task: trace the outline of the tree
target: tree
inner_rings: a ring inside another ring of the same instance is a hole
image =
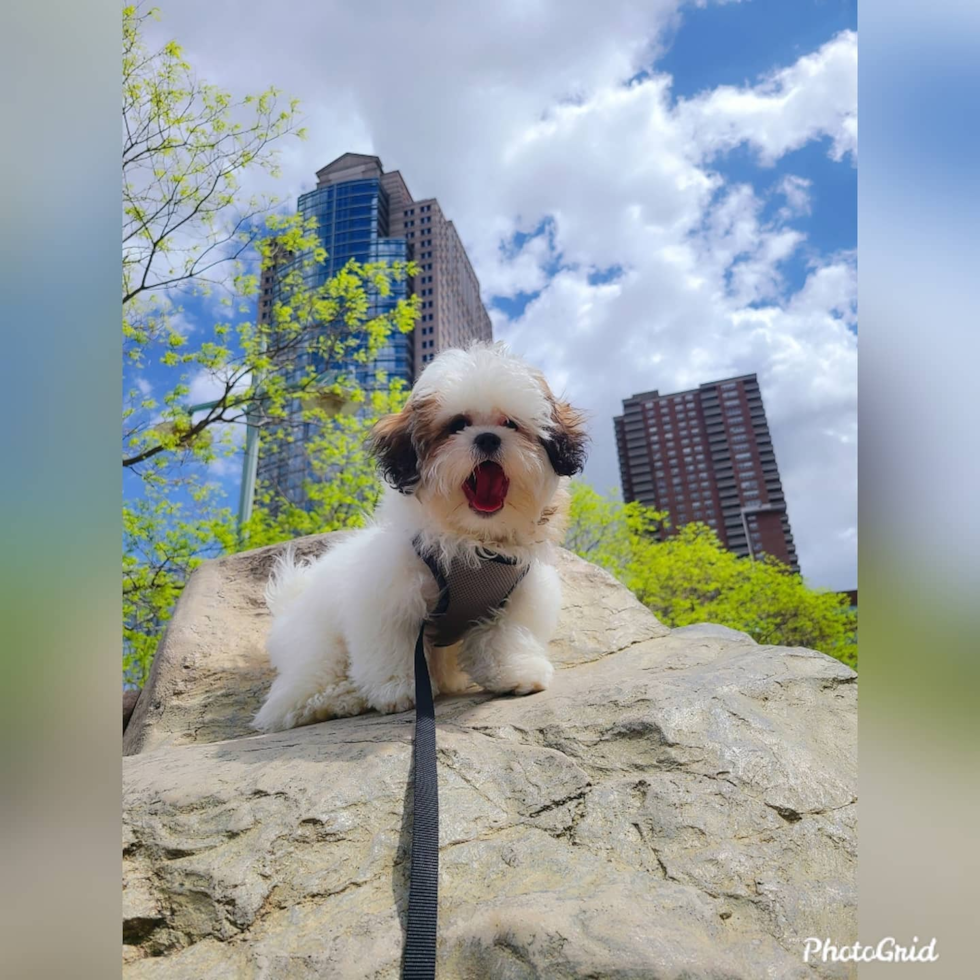
[[[409,395],[402,382],[394,381],[385,389],[375,389],[368,394],[356,413],[340,414],[317,426],[302,445],[311,475],[304,485],[302,504],[298,503],[282,488],[270,483],[258,484],[253,514],[240,539],[240,547],[260,547],[306,535],[363,526],[380,499],[382,487],[373,458],[367,449],[368,435],[375,422],[385,415],[400,411]]]
[[[702,523],[686,524],[661,541],[658,533],[666,523],[666,515],[634,502],[625,503],[600,495],[584,483],[574,483],[566,547],[612,572],[667,626],[674,627],[713,621],[747,633],[760,643],[809,647],[831,655],[857,667],[856,620],[841,594],[810,589],[800,576],[769,555],[759,560],[741,559],[723,547],[713,529]]]
[[[418,317],[418,300],[407,295],[407,278],[416,272],[411,263],[348,263],[328,277],[315,223],[280,209],[276,199],[244,194],[242,184],[257,174],[278,175],[277,143],[304,135],[298,124],[298,104],[274,88],[237,98],[197,78],[176,41],[150,51],[144,30],[157,11],[131,5],[123,10],[123,149],[122,306],[124,394],[121,461],[125,478],[123,579],[125,650],[124,668],[131,683],[141,683],[162,628],[190,571],[203,559],[242,546],[242,530],[254,546],[296,528],[316,528],[315,519],[279,500],[276,518],[269,511],[278,489],[262,488],[255,518],[245,529],[238,529],[209,471],[238,450],[247,426],[270,448],[312,431],[311,449],[323,474],[332,466],[342,476],[331,500],[324,480],[311,483],[315,509],[332,527],[362,520],[361,511],[372,508],[378,491],[354,445],[382,401],[398,399],[398,389],[368,396],[357,377],[396,332],[409,332]],[[256,301],[265,272],[274,272],[274,294],[260,317]],[[202,404],[190,405],[191,387],[209,392]],[[339,405],[362,408],[354,417],[336,416]]]
[[[221,507],[214,488],[206,485],[195,489],[191,505],[178,501],[158,486],[149,484],[141,497],[123,506],[122,610],[123,614],[123,681],[126,686],[140,687],[144,682],[163,629],[190,574],[204,559],[234,546],[235,530],[230,511]]]
[[[188,283],[221,285],[227,263],[248,250],[253,218],[266,213],[275,201],[254,196],[244,200],[238,188],[243,174],[257,170],[278,174],[275,143],[288,135],[303,138],[305,132],[297,126],[298,102],[294,99],[282,104],[280,91],[273,88],[238,99],[198,79],[173,39],[151,53],[143,37],[148,20],[159,19],[159,12],[139,4],[123,8],[122,114],[123,128],[123,304]]]
[[[417,316],[417,302],[404,296],[388,301],[413,270],[404,263],[349,264],[328,280],[318,271],[326,260],[313,223],[295,214],[275,214],[276,199],[242,194],[241,181],[256,172],[278,175],[277,144],[287,137],[302,137],[296,99],[284,102],[275,87],[239,99],[198,79],[174,40],[152,53],[145,43],[144,28],[157,11],[131,5],[123,10],[123,266],[122,287],[124,368],[129,385],[124,409],[123,468],[147,480],[159,479],[166,468],[192,461],[207,463],[234,446],[234,425],[287,423],[287,402],[291,397],[322,398],[328,390],[347,400],[361,397],[351,373],[326,372],[329,365],[370,362],[393,330],[410,331]],[[224,314],[206,331],[198,315],[189,331],[181,304],[217,295]],[[263,322],[252,321],[261,273],[274,267],[279,271],[275,301]],[[186,403],[191,381],[207,383],[214,395],[197,413]],[[156,375],[168,368],[172,380],[154,384],[164,394],[151,398],[143,374],[152,364]]]
[[[162,632],[191,572],[206,558],[289,540],[299,536],[361,526],[374,509],[381,493],[381,483],[366,445],[366,434],[381,415],[400,410],[409,393],[396,381],[386,389],[370,391],[356,413],[326,419],[318,416],[318,409],[311,410],[309,417],[317,420],[316,432],[302,444],[312,475],[306,486],[307,501],[300,507],[274,485],[259,484],[252,516],[244,529],[238,527],[237,516],[224,506],[214,484],[195,486],[189,500],[175,501],[165,485],[148,484],[140,498],[124,507],[123,605],[124,637],[124,682],[134,687],[143,685]]]

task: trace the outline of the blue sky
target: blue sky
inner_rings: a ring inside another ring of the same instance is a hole
[[[747,2],[684,8],[678,30],[671,32],[665,42],[670,46],[654,65],[655,70],[668,72],[674,79],[673,92],[676,97],[690,97],[720,85],[749,84],[776,67],[788,64],[819,46],[844,29],[857,30],[857,3],[853,0],[747,0]]]
[[[790,63],[844,30],[857,31],[857,0],[752,0],[745,2],[690,8],[684,12],[679,29],[670,37],[668,49],[654,67],[673,76],[672,92],[676,98],[691,97],[720,85],[750,84],[776,67]],[[719,159],[714,166],[730,180],[751,182],[760,195],[778,183],[778,175],[796,174],[812,181],[812,212],[805,223],[809,244],[819,255],[857,248],[857,169],[852,166],[841,166],[828,158],[828,136],[786,154],[773,168],[760,168],[752,153],[743,146]],[[798,288],[802,285],[806,265],[795,260],[787,269],[787,283]]]
[[[602,490],[619,483],[611,423],[623,397],[652,388],[669,391],[749,370],[759,374],[804,575],[816,584],[844,590],[856,583],[856,4],[837,0],[749,0],[695,4],[664,0],[548,0],[477,7],[446,0],[385,5],[385,16],[340,3],[298,3],[289,9],[304,31],[264,32],[267,19],[258,0],[240,0],[233,19],[210,7],[179,0],[164,5],[159,37],[177,37],[205,78],[239,93],[272,82],[303,101],[311,138],[283,152],[283,180],[248,187],[293,198],[313,186],[315,170],[347,150],[379,154],[386,169],[400,169],[415,197],[436,196],[459,230],[479,276],[496,335],[545,370],[553,385],[590,413],[594,446],[585,476]],[[235,501],[237,477],[231,470],[222,477]],[[357,43],[370,35],[373,56],[365,58]]]

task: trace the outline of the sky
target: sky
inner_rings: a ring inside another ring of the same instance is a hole
[[[262,3],[252,0],[163,0],[151,41],[177,39],[200,76],[239,95],[273,84],[301,100],[309,139],[282,147],[282,179],[258,178],[244,188],[292,199],[315,185],[315,171],[346,151],[379,155],[386,170],[400,170],[415,198],[435,196],[455,223],[477,273],[496,336],[544,371],[552,385],[589,414],[593,446],[585,476],[600,491],[620,485],[612,423],[623,399],[638,391],[670,392],[753,371],[759,378],[803,575],[815,586],[844,590],[857,586],[857,296],[856,263],[857,68],[856,4],[850,0],[602,0],[514,0],[478,5],[449,0]],[[237,468],[227,461],[213,475],[237,493]],[[195,378],[192,394],[207,397],[208,378]]]

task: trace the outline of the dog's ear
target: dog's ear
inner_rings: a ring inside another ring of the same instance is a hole
[[[403,493],[410,493],[419,480],[418,459],[412,436],[413,411],[409,405],[400,412],[385,416],[376,423],[372,430],[369,440],[370,447],[378,462],[379,468],[386,481],[394,488]]]
[[[552,419],[550,432],[542,441],[554,471],[560,476],[572,476],[582,471],[586,462],[588,437],[585,425],[585,417],[567,402],[552,399]]]

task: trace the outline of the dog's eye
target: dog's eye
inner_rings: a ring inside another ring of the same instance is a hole
[[[517,431],[518,427],[517,423],[510,419],[504,419],[501,424],[504,426]]]
[[[471,423],[469,418],[465,416],[457,416],[451,421],[447,427],[447,431],[451,434],[457,433],[468,427]]]

